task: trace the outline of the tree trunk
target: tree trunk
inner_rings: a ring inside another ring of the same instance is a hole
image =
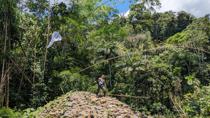
[[[49,38],[50,28],[50,11],[51,13],[50,7],[50,3],[49,1],[49,5],[48,12],[49,12],[48,17],[48,21],[47,34],[47,39],[45,51],[44,60],[43,73],[42,77],[44,77],[41,79],[44,79],[46,67],[47,55],[48,51],[47,46],[49,42]]]
[[[5,83],[5,89],[6,87],[5,92],[5,104],[8,109],[9,105],[9,92],[10,88],[9,90],[10,86],[9,87],[10,79],[10,71],[9,70],[5,73],[6,75],[6,76],[5,80],[6,78]],[[7,66],[5,67],[10,68],[10,66],[9,62],[7,62]]]
[[[5,96],[4,92],[5,80],[6,75],[5,77],[6,73],[5,75],[5,70],[6,66],[5,68],[6,64],[5,55],[7,50],[7,46],[8,34],[8,28],[7,30],[8,26],[7,27],[8,23],[7,14],[6,12],[4,16],[5,17],[5,21],[4,25],[5,23],[4,28],[5,32],[4,37],[4,49],[3,53],[4,57],[3,55],[2,70],[1,74],[0,89],[0,105],[3,106],[4,100],[4,94]]]

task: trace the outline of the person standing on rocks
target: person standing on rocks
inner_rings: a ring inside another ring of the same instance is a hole
[[[106,87],[106,83],[105,79],[106,79],[105,75],[101,75],[97,80],[98,89],[97,90],[97,95],[98,97],[101,89],[103,92],[104,97],[105,97],[107,92]]]

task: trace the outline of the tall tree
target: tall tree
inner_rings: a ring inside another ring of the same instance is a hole
[[[129,21],[132,25],[134,29],[135,34],[136,33],[150,31],[153,23],[152,16],[152,12],[156,11],[155,10],[154,7],[159,7],[160,5],[160,4],[159,0],[144,0],[140,1],[136,0],[138,1],[132,5],[131,4],[131,8],[129,16]]]
[[[192,22],[194,18],[195,17],[190,14],[185,12],[186,11],[180,11],[182,12],[178,12],[177,15],[177,29],[176,27],[177,31],[178,32],[179,32],[186,28],[191,22],[192,24]]]
[[[0,40],[1,38],[3,42],[0,42],[2,46],[0,47],[2,48],[0,53],[1,53],[1,72],[0,91],[0,104],[1,106],[6,105],[8,108],[9,104],[9,81],[11,78],[11,73],[12,67],[11,58],[12,58],[10,54],[11,49],[13,48],[15,43],[18,39],[17,24],[17,18],[16,14],[17,6],[17,0],[0,0],[0,15],[1,13],[0,22],[0,34],[1,32]]]

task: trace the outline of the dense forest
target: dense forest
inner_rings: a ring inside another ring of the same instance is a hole
[[[130,8],[130,12],[128,16],[121,15],[119,12],[112,4],[118,4],[118,0],[68,0],[68,2],[57,2],[53,3],[47,0],[0,0],[0,71],[1,75],[0,80],[0,115],[6,115],[15,117],[15,115],[22,115],[44,105],[59,96],[71,91],[87,91],[95,93],[97,90],[96,78],[103,74],[107,76],[106,82],[109,94],[114,94],[132,96],[136,96],[136,98],[128,97],[116,97],[121,101],[127,104],[139,112],[150,115],[159,115],[167,117],[210,117],[210,36],[210,15],[206,15],[198,18],[184,11],[176,12],[171,11],[160,13],[155,11],[156,7],[161,7],[160,0],[148,0],[134,1]],[[62,37],[62,41],[54,43],[51,48],[46,48],[54,31],[58,31]]]

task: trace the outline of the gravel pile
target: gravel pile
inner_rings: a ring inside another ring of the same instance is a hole
[[[71,92],[60,97],[53,101],[52,101],[43,107],[38,110],[37,117],[42,118],[139,118],[139,115],[133,111],[131,109],[129,106],[121,102],[114,98],[108,97],[96,97],[96,95],[88,92],[75,92],[71,93]]]

